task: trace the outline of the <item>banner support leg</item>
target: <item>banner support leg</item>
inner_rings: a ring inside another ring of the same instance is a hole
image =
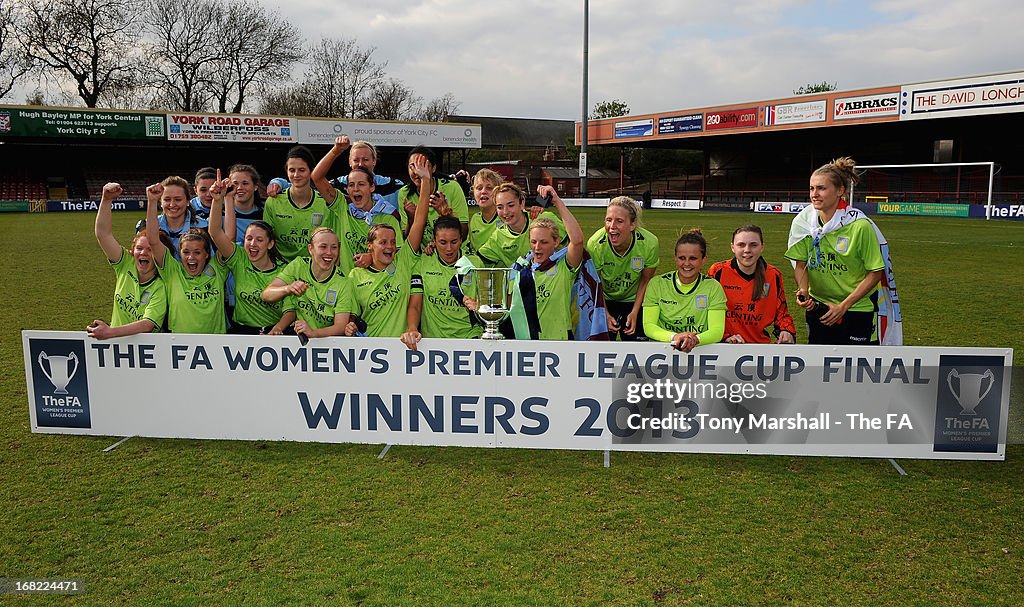
[[[103,449],[103,452],[109,452],[115,449],[130,439],[135,436],[128,436],[123,438],[111,445]]]
[[[377,457],[377,459],[382,460],[387,454],[392,446],[391,444],[386,444],[382,450]]]
[[[610,450],[604,450],[603,459],[603,464],[604,468],[609,468],[610,466]]]
[[[905,470],[897,463],[895,459],[890,458],[888,461],[896,470],[901,476],[908,476]]]

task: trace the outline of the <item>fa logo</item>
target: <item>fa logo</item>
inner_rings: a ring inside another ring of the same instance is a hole
[[[848,252],[850,242],[848,237],[841,237],[843,236],[837,238],[836,244],[835,248],[838,253],[844,254]]]

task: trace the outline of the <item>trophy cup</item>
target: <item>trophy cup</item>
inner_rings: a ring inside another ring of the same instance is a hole
[[[475,277],[478,303],[477,316],[485,323],[485,330],[481,337],[482,339],[497,340],[504,338],[498,329],[499,324],[509,312],[506,303],[506,281],[510,270],[506,268],[472,268]]]
[[[63,395],[68,394],[66,388],[76,373],[78,365],[78,359],[74,352],[67,356],[48,355],[47,353],[41,351],[38,358],[38,363],[43,373],[50,381],[55,389],[54,394]],[[43,360],[47,361],[49,368],[49,373],[43,364]]]
[[[975,407],[986,397],[996,380],[991,369],[987,369],[983,374],[958,373],[957,369],[952,369],[947,376],[947,382],[951,392],[962,408],[960,415],[969,416],[976,415]],[[959,380],[959,390],[954,390],[953,383],[954,378]],[[988,385],[982,392],[982,384],[986,377],[989,381]]]

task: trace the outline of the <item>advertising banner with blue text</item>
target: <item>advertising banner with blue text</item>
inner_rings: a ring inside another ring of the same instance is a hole
[[[314,339],[304,346],[294,337],[153,334],[106,341],[93,340],[79,332],[22,332],[31,424],[33,432],[118,436],[599,450],[999,460],[1005,459],[1012,350],[971,348],[712,345],[686,355],[659,343],[535,342],[425,339],[415,353],[395,339],[345,338]]]

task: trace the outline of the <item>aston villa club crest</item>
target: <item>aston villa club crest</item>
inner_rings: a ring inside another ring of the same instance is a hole
[[[632,271],[641,271],[643,268],[643,257],[632,257],[630,262],[630,266]]]
[[[695,297],[695,306],[697,309],[704,310],[708,308],[708,296],[704,294],[700,294]]]
[[[140,295],[140,305],[146,305],[149,301],[152,293],[148,290],[144,290]]]
[[[311,217],[311,223],[312,227],[320,227],[323,222],[324,215],[320,213],[314,213]]]
[[[337,294],[338,296],[337,290],[331,289],[327,291],[325,298],[326,305],[335,305],[337,301]]]
[[[204,274],[209,277],[214,277],[216,276],[216,272],[214,268],[210,265],[207,265],[204,271]]]
[[[844,254],[848,252],[850,243],[849,238],[844,236],[837,237],[837,239],[835,247],[837,252]]]
[[[763,286],[761,292],[761,298],[765,298],[769,295],[770,289],[770,283],[766,282]]]

